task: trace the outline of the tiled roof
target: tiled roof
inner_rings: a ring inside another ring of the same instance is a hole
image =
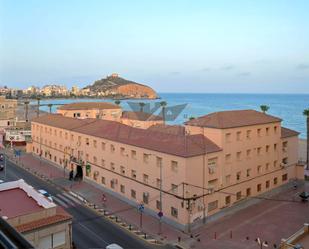
[[[104,102],[78,102],[76,103],[72,103],[60,106],[58,109],[61,110],[82,110],[99,109],[120,109],[120,106],[112,103]]]
[[[185,134],[185,127],[180,125],[169,125],[161,124],[157,124],[149,127],[148,130],[162,132],[168,134],[181,135]]]
[[[69,220],[72,218],[70,215],[60,214],[58,214],[51,216],[23,224],[16,226],[15,229],[19,232],[23,233],[24,232],[30,231],[44,227],[50,225],[61,222]]]
[[[117,142],[165,153],[183,157],[191,157],[222,150],[217,145],[207,138],[200,134],[196,135],[178,135],[162,133],[162,132],[140,129],[125,125],[114,121],[91,119],[85,119],[81,120],[62,116],[62,115],[49,114],[35,119],[31,122],[37,122],[43,124],[61,128],[88,135],[98,137]]]
[[[299,134],[299,132],[283,127],[281,127],[281,138],[291,137],[294,136],[298,136]]]
[[[225,111],[212,113],[186,122],[184,123],[187,125],[205,127],[222,129],[229,128],[233,128],[254,125],[265,124],[269,123],[280,122],[281,119],[264,113],[253,110],[235,110],[233,111]]]
[[[138,112],[128,111],[124,111],[122,114],[122,118],[127,119],[133,120],[146,121],[159,121],[164,119],[160,116],[151,114],[144,112]]]

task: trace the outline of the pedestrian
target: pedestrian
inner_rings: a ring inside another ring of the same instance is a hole
[[[71,170],[69,176],[69,180],[72,181],[73,179],[73,173],[74,175],[73,170]]]
[[[293,181],[293,186],[294,190],[296,190],[298,186],[296,179]]]

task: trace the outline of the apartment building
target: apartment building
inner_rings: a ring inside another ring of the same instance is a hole
[[[278,187],[302,175],[302,167],[297,167],[298,137],[297,132],[281,127],[281,119],[252,110],[213,113],[190,121],[183,126],[172,126],[156,125],[146,129],[137,128],[113,121],[93,119],[77,119],[56,115],[46,115],[32,120],[32,143],[28,143],[28,151],[64,167],[70,167],[74,169],[81,167],[86,177],[105,187],[109,192],[133,205],[143,203],[150,214],[157,215],[159,211],[163,211],[163,220],[182,229],[188,229],[192,223],[198,222],[250,197],[258,195]]]
[[[0,96],[0,127],[7,127],[12,125],[14,120],[16,119],[17,101],[17,100],[10,99],[6,99],[6,97],[4,96]]]
[[[70,249],[72,244],[72,229],[71,225],[72,221],[72,217],[63,209],[52,202],[29,185],[22,180],[16,180],[18,181],[7,182],[0,184],[0,200],[5,200],[0,202],[1,217],[4,219],[20,233],[36,248],[47,248]]]

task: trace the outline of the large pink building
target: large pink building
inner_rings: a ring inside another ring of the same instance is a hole
[[[160,124],[154,125],[147,129],[137,128],[113,121],[93,119],[78,119],[66,117],[59,115],[46,115],[32,120],[32,143],[27,146],[33,154],[38,155],[63,167],[75,168],[81,166],[87,178],[101,185],[109,192],[133,205],[144,203],[147,212],[155,216],[159,211],[163,211],[163,220],[183,229],[188,229],[192,224],[223,213],[231,206],[276,188],[302,175],[302,167],[297,167],[298,157],[298,133],[289,129],[281,127],[281,119],[253,110],[244,110],[240,111],[226,111],[211,114],[186,122],[184,126],[167,126]]]

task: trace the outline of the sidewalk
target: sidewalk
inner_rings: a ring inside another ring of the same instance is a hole
[[[103,191],[102,187],[95,183],[91,183],[85,179],[81,182],[69,181],[68,179],[69,173],[46,161],[33,156],[30,154],[23,154],[20,159],[16,159],[12,154],[9,158],[14,158],[15,161],[18,160],[24,167],[33,171],[40,175],[44,175],[48,179],[52,180],[55,184],[70,191],[72,191],[83,197],[88,201],[94,204],[100,208],[103,208],[109,212],[116,215],[127,223],[139,228],[140,214],[137,209],[137,208],[130,205]],[[179,231],[164,223],[162,223],[162,235],[158,236],[158,228],[159,226],[158,219],[144,213],[143,216],[143,224],[142,231],[151,235],[159,240],[171,243],[176,242],[179,236],[182,238],[189,238],[189,236]],[[103,206],[102,197],[103,193],[105,195],[107,200]]]
[[[182,239],[182,243],[188,248],[205,249],[203,248],[216,249],[250,249],[259,248],[255,240],[258,236],[262,240],[268,242],[270,248],[278,248],[282,238],[287,238],[303,226],[303,224],[309,221],[309,204],[300,202],[298,197],[299,193],[305,190],[309,192],[309,183],[305,182],[304,186],[299,186],[296,190],[291,187],[272,197],[271,200],[262,200],[256,204],[245,208],[232,214],[219,219],[195,230],[193,238],[162,222],[163,236],[158,236],[158,219],[146,214],[143,215],[143,231],[162,241],[163,240],[170,243],[176,242],[179,235]],[[66,178],[64,178],[64,171],[56,166],[44,161],[40,162],[39,159],[29,154],[23,154],[20,159],[23,165],[44,175],[58,185],[74,192],[80,195],[100,207],[102,207],[102,194],[106,194],[107,200],[105,207],[110,213],[117,213],[117,216],[129,224],[139,227],[139,214],[136,208],[104,192],[100,186],[86,180],[80,183],[76,182],[72,182],[68,180],[68,173],[66,173]]]

